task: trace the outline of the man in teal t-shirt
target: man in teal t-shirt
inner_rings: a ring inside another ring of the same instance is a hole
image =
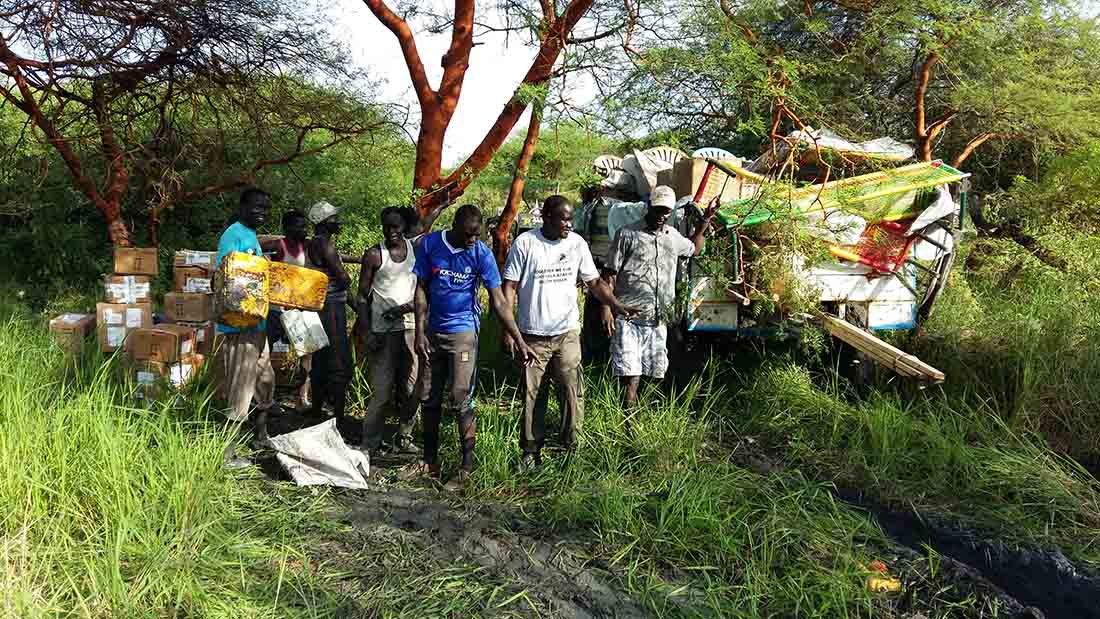
[[[218,323],[217,330],[223,336],[217,353],[219,377],[224,382],[230,422],[234,424],[234,433],[224,453],[224,463],[229,468],[237,468],[251,464],[236,455],[236,445],[254,400],[256,412],[252,418],[253,426],[254,446],[263,447],[270,446],[266,425],[270,412],[278,406],[274,398],[275,378],[270,360],[265,321],[253,328],[241,329]],[[248,188],[241,193],[238,220],[224,231],[219,241],[216,267],[228,253],[239,252],[262,256],[262,250],[255,231],[264,221],[271,207],[270,197],[260,189]]]

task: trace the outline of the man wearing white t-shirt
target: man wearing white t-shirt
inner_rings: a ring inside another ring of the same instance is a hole
[[[558,382],[562,423],[559,441],[566,449],[573,447],[583,422],[583,380],[581,375],[580,322],[576,281],[580,281],[617,315],[633,315],[637,310],[623,305],[600,277],[587,244],[579,235],[572,234],[573,207],[565,197],[554,195],[543,202],[543,227],[520,234],[510,249],[503,273],[503,287],[510,305],[519,295],[517,324],[525,342],[535,354],[535,362],[527,366],[524,373],[525,405],[520,438],[523,469],[529,469],[541,464],[540,451],[545,439],[545,404],[537,406],[537,397],[548,366]],[[506,334],[505,345],[509,352],[513,352],[516,343]]]

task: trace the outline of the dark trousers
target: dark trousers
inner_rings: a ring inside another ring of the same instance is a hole
[[[438,458],[439,431],[445,399],[449,401],[455,412],[463,452],[472,452],[476,438],[476,428],[474,398],[477,376],[478,334],[472,330],[458,333],[434,333],[430,335],[433,353],[421,371],[430,371],[430,395],[422,410],[422,423],[424,431],[424,461],[434,465]]]
[[[354,368],[351,348],[347,330],[346,301],[342,299],[338,301],[326,301],[320,314],[321,321],[329,341],[329,345],[313,353],[310,377],[314,393],[315,405],[319,407],[324,402],[332,403],[338,415],[342,415],[347,386],[353,377]]]

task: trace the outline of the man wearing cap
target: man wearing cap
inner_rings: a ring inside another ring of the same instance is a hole
[[[676,203],[675,193],[670,187],[661,185],[652,190],[649,206],[643,219],[620,229],[613,240],[603,272],[603,277],[613,289],[616,298],[625,305],[638,308],[639,312],[632,317],[614,316],[610,307],[604,306],[602,312],[603,323],[611,339],[612,370],[614,375],[619,376],[624,389],[623,405],[629,415],[636,401],[640,377],[663,378],[668,366],[666,321],[673,311],[678,260],[700,254],[717,205],[713,205],[704,212],[703,221],[690,240],[666,223]]]
[[[330,344],[312,354],[310,380],[313,391],[313,414],[319,417],[323,415],[323,405],[327,402],[331,404],[339,428],[342,423],[345,411],[347,387],[353,376],[354,368],[347,328],[346,306],[349,302],[348,291],[351,279],[344,269],[341,259],[331,239],[341,231],[338,208],[323,201],[311,206],[307,217],[314,226],[314,237],[307,242],[307,266],[327,274],[328,280],[325,303],[320,314],[321,321]]]
[[[229,406],[228,415],[232,425],[233,433],[223,455],[226,468],[238,468],[251,465],[248,461],[238,457],[236,447],[254,400],[256,404],[252,419],[253,447],[266,447],[270,445],[266,425],[267,416],[278,407],[275,397],[275,376],[270,360],[265,321],[247,330],[219,323],[215,326],[222,339],[217,354],[217,366]],[[219,240],[216,264],[220,264],[225,256],[233,252],[240,252],[258,256],[263,254],[255,231],[264,221],[271,207],[270,197],[258,188],[250,187],[240,194],[238,219],[224,231]]]

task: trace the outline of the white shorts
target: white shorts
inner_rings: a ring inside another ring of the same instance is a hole
[[[647,376],[662,379],[668,369],[667,336],[667,329],[665,325],[652,326],[638,325],[619,316],[616,320],[616,330],[611,342],[612,368],[614,376]]]

